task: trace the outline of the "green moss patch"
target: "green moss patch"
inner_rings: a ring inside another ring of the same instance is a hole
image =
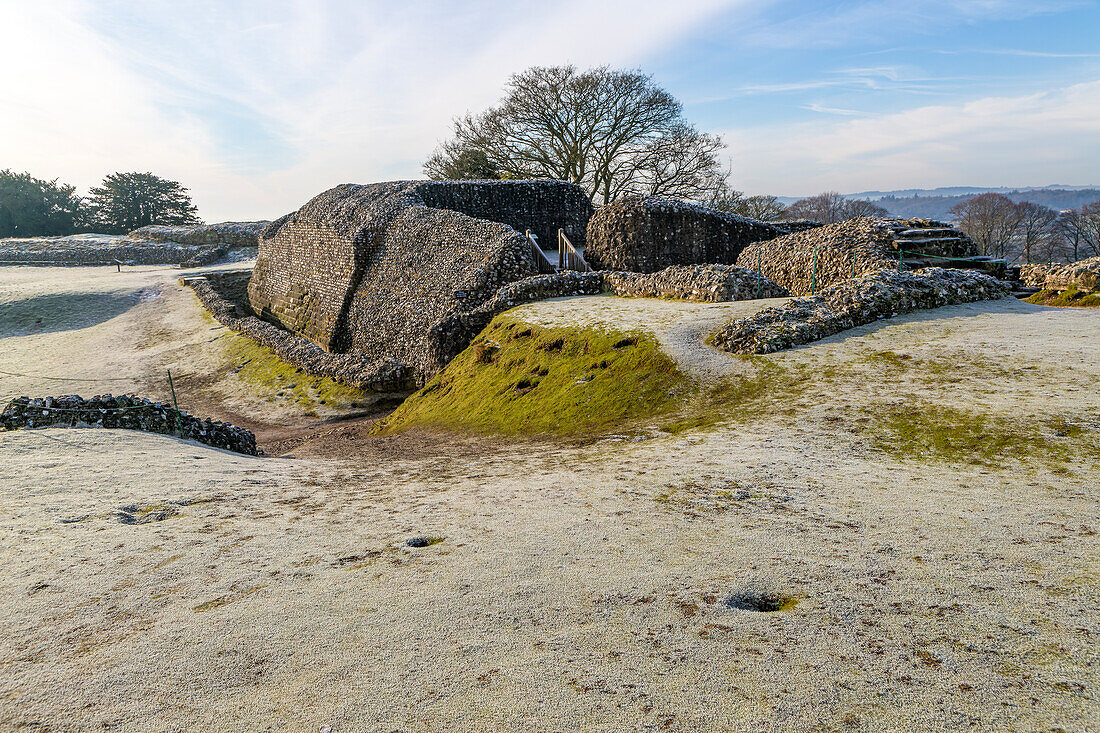
[[[736,420],[745,423],[764,418],[772,419],[793,414],[802,406],[800,399],[812,383],[810,369],[803,365],[782,365],[767,357],[740,354],[737,358],[752,364],[752,370],[750,375],[729,377],[693,395],[684,408],[661,425],[661,429],[674,434]]]
[[[320,405],[335,409],[359,406],[369,403],[372,399],[372,393],[341,384],[329,378],[310,375],[283,360],[273,351],[240,334],[228,333],[220,341],[231,370],[257,393],[269,397],[276,397],[299,405],[308,410]]]
[[[1047,306],[1060,307],[1100,308],[1100,293],[1080,290],[1075,287],[1071,287],[1065,291],[1051,290],[1043,290],[1027,298],[1026,302]]]
[[[933,404],[909,405],[886,406],[868,411],[870,420],[864,427],[864,432],[875,446],[900,459],[915,459],[991,465],[1007,459],[1041,459],[1058,463],[1084,456],[1097,456],[1098,448],[1095,432],[1057,417],[1030,421],[1014,421],[991,413]]]
[[[660,349],[656,340],[647,334],[590,328],[542,327],[520,322],[503,313],[466,349],[422,389],[407,400],[377,428],[379,432],[392,433],[416,426],[508,435],[535,435],[588,437],[636,427],[642,422],[673,411],[696,387]]]

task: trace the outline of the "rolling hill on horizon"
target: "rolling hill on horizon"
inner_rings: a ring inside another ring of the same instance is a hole
[[[934,189],[903,189],[891,191],[874,190],[843,194],[845,198],[871,200],[884,207],[892,216],[940,219],[951,219],[950,209],[957,204],[975,195],[990,192],[1001,193],[1015,202],[1030,201],[1049,207],[1057,211],[1079,207],[1100,200],[1100,186],[1072,186],[1051,185],[1034,187],[942,187]],[[780,196],[778,200],[787,205],[797,201],[800,197]]]

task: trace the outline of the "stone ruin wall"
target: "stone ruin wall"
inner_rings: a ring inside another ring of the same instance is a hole
[[[529,230],[536,235],[542,249],[556,249],[558,228],[562,229],[573,244],[578,247],[584,246],[587,226],[595,208],[579,186],[559,181],[430,181],[419,184],[415,193],[427,206],[459,212],[471,217],[505,224],[522,234]]]
[[[230,247],[258,247],[259,237],[270,221],[255,221],[253,222],[226,222],[185,226],[151,225],[135,229],[127,235],[133,239],[160,242],[172,242],[190,245],[226,245]]]
[[[448,334],[439,331],[438,324],[456,313],[471,311],[494,296],[504,285],[537,274],[526,237],[507,225],[475,218],[457,212],[419,206],[410,208],[390,224],[374,250],[347,308],[347,348],[358,353],[388,356],[409,365],[418,373],[434,374],[453,357]]]
[[[739,265],[759,272],[788,290],[793,295],[806,295],[846,280],[885,268],[898,267],[891,255],[893,230],[878,219],[860,218],[839,223],[806,230],[767,241],[752,244],[745,248],[738,258]]]
[[[624,198],[602,207],[594,214],[588,225],[585,258],[596,269],[651,273],[673,265],[714,264],[735,264],[740,253],[750,243],[774,238],[783,233],[776,226],[671,198],[633,196]]]
[[[255,314],[303,336],[329,352],[355,351],[368,360],[393,359],[412,367],[418,377],[438,371],[454,351],[452,336],[439,327],[458,313],[472,311],[495,295],[503,285],[535,274],[535,265],[526,239],[516,228],[557,232],[557,227],[580,232],[592,209],[580,188],[563,182],[401,182],[364,185],[346,184],[326,191],[292,214],[273,223],[262,233],[256,268],[249,285],[249,302]]]
[[[1026,264],[1021,266],[1020,279],[1026,286],[1044,289],[1063,291],[1072,288],[1089,291],[1100,291],[1100,255],[1063,265],[1037,264]]]

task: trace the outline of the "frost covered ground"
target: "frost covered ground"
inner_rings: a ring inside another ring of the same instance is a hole
[[[574,445],[421,434],[377,439],[335,422],[281,458],[246,458],[159,436],[120,431],[49,429],[0,435],[0,729],[37,730],[594,730],[1096,730],[1099,713],[1100,559],[1097,448],[1100,414],[1100,329],[1094,312],[1052,309],[1005,299],[894,318],[769,358],[774,390],[736,391],[746,410],[705,431]],[[223,368],[225,335],[175,281],[178,269],[0,269],[0,395],[131,390],[164,398],[164,369],[181,376],[185,395],[223,417],[247,418],[258,432],[322,423],[298,402],[257,393]],[[518,313],[537,324],[600,322],[651,329],[692,375],[708,380],[748,375],[752,362],[708,350],[701,338],[730,311],[756,305],[679,304],[594,297],[527,305]],[[726,603],[745,592],[782,597],[785,610],[759,613]],[[406,546],[413,537],[436,538],[427,548]],[[952,441],[974,445],[974,454],[952,452]],[[45,378],[114,379],[118,382],[61,382]]]

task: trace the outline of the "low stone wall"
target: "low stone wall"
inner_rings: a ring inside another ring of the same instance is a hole
[[[111,265],[117,262],[129,265],[158,265],[169,264],[190,267],[212,264],[228,253],[228,245],[193,245],[136,241],[126,236],[87,234],[62,237],[49,237],[18,239],[0,239],[0,265],[83,266]]]
[[[788,297],[788,291],[769,279],[749,269],[733,265],[693,265],[689,266],[672,266],[656,273],[602,272],[604,287],[619,296],[668,298],[709,302],[721,302],[762,298]]]
[[[752,242],[773,239],[783,232],[772,225],[672,198],[629,196],[603,206],[593,215],[588,225],[585,259],[596,269],[651,273],[673,265],[708,264],[734,264],[742,250]]]
[[[1046,264],[1025,264],[1020,266],[1020,270],[1019,279],[1022,284],[1028,287],[1043,288],[1047,277],[1057,266]]]
[[[854,327],[915,310],[1004,297],[1010,290],[1007,283],[971,270],[928,268],[915,273],[886,269],[832,286],[815,296],[796,298],[784,305],[765,309],[751,317],[733,321],[716,334],[714,341],[717,346],[729,352],[762,354],[816,341]]]
[[[239,332],[271,350],[283,360],[310,374],[329,378],[347,385],[376,392],[401,394],[415,391],[417,384],[410,368],[392,359],[369,360],[356,353],[331,354],[301,336],[255,317],[248,308],[246,299],[240,299],[240,291],[247,286],[248,272],[184,278],[183,283],[193,289],[199,299],[217,321],[231,330]]]
[[[76,395],[40,398],[21,397],[11,400],[0,414],[0,429],[38,428],[58,425],[129,429],[177,436],[219,448],[249,455],[257,455],[255,435],[248,430],[223,422],[197,418],[184,411],[177,411],[169,405],[134,396],[113,396],[108,394],[85,399]]]
[[[1051,268],[1046,273],[1041,284],[1035,286],[1055,290],[1066,290],[1072,287],[1080,290],[1093,291],[1100,291],[1100,256],[1098,256]]]
[[[231,247],[258,247],[260,233],[272,222],[263,220],[251,222],[226,222],[185,226],[152,225],[139,228],[127,234],[132,239],[162,242],[171,242],[190,245],[227,245]]]
[[[840,282],[885,268],[897,267],[896,255],[892,255],[894,238],[894,230],[882,220],[863,217],[839,223],[810,229],[747,246],[738,258],[737,265],[759,272],[788,290],[793,295],[803,295],[822,290]]]

